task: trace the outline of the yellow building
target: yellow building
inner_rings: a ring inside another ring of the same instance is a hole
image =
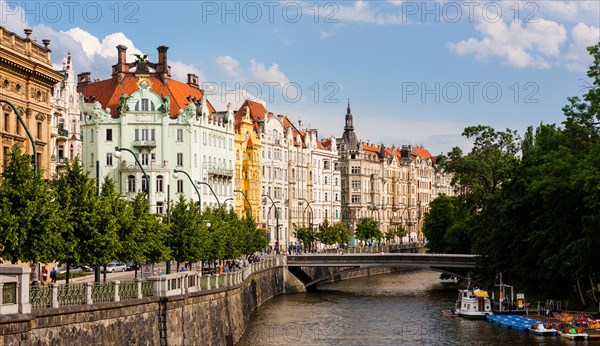
[[[36,157],[39,170],[44,170],[44,178],[50,178],[51,140],[51,122],[52,106],[50,102],[51,98],[51,91],[55,84],[63,79],[62,75],[53,69],[50,57],[51,50],[49,48],[50,40],[42,40],[43,45],[39,45],[36,40],[32,39],[32,29],[25,29],[25,37],[20,36],[0,26],[0,100],[7,101],[11,103],[17,108],[32,136],[36,146]],[[2,150],[0,154],[0,159],[3,164],[9,155],[11,146],[15,144],[20,144],[28,154],[33,154],[33,148],[26,132],[13,110],[8,104],[3,102],[0,106],[1,111],[0,122],[0,137],[2,141]]]
[[[260,108],[264,109],[261,104],[246,100],[235,114],[235,189],[244,193],[235,192],[235,210],[238,215],[242,216],[251,211],[253,219],[257,222],[260,220],[261,206],[261,167],[260,163],[261,143],[260,137],[256,130],[257,123],[252,119],[261,117],[265,115],[260,113]],[[244,195],[248,198],[249,206],[245,199]]]

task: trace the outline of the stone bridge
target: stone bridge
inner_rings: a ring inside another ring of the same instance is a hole
[[[312,254],[292,256],[288,256],[286,263],[289,272],[291,273],[303,283],[307,290],[314,289],[318,283],[334,280],[344,274],[363,270],[369,274],[371,269],[378,268],[422,268],[437,271],[465,279],[467,271],[472,270],[476,264],[477,255],[459,254],[400,253],[381,253],[377,254],[369,253],[367,254]]]

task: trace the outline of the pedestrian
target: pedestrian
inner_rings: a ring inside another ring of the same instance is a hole
[[[56,280],[57,272],[56,268],[52,268],[51,273],[50,271],[50,275],[51,283],[56,283]]]
[[[32,286],[36,286],[40,283],[38,281],[39,279],[39,274],[38,269],[36,265],[32,265],[31,270],[32,270],[31,275]]]
[[[42,285],[46,285],[47,283],[48,275],[48,271],[46,267],[44,266],[42,270]]]

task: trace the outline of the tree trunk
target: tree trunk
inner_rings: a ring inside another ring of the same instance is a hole
[[[588,274],[588,276],[590,283],[592,295],[595,302],[598,303],[598,300],[595,294],[595,286],[592,280],[591,275]]]
[[[576,280],[578,292],[580,298],[580,302],[581,302],[583,306],[586,306],[586,302],[581,290],[581,286],[579,281],[579,277],[577,277]]]

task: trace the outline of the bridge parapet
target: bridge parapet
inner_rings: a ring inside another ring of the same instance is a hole
[[[302,266],[306,267],[313,266],[353,266],[364,267],[368,266],[417,267],[437,267],[460,268],[473,268],[476,263],[477,255],[463,254],[439,254],[417,253],[395,253],[391,254],[384,253],[380,254],[314,254],[294,256],[287,256],[287,266]]]

